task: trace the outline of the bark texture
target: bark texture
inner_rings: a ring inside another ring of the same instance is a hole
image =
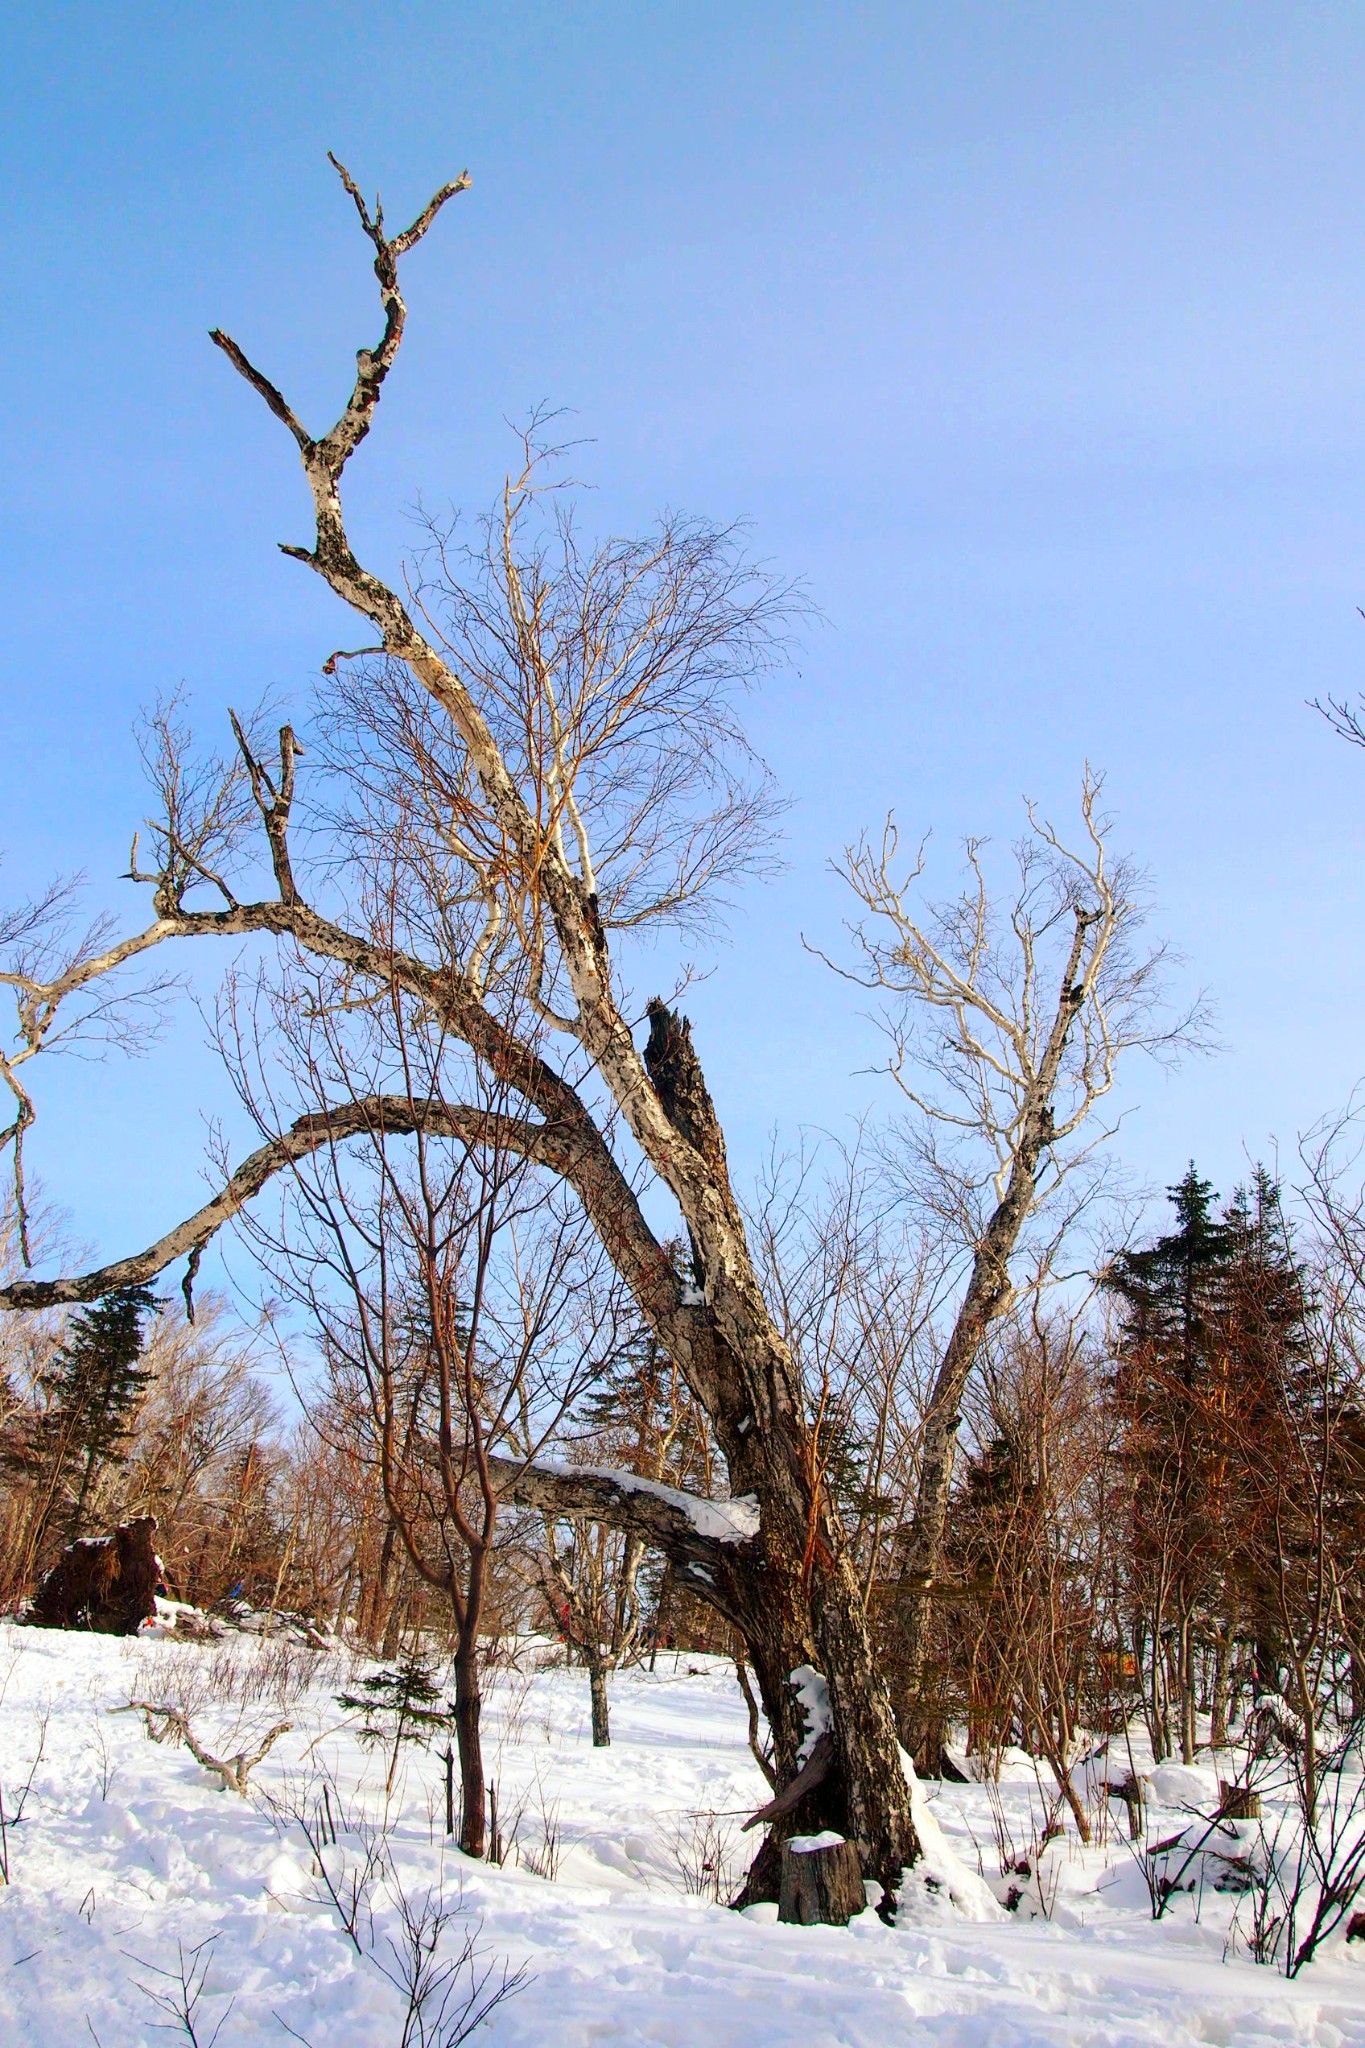
[[[866,1900],[858,1856],[852,1844],[837,1839],[817,1848],[783,1845],[778,1920],[801,1925],[822,1924],[844,1925],[865,1908]]]
[[[935,1382],[925,1416],[916,1499],[893,1606],[898,1728],[905,1747],[932,1772],[941,1743],[924,1691],[934,1576],[941,1569],[962,1399],[988,1330],[1007,1310],[1012,1298],[1010,1263],[1035,1203],[1040,1162],[1054,1135],[1053,1096],[1070,1032],[1088,994],[1084,982],[1075,980],[1087,929],[1085,917],[1078,913],[1074,941],[1053,1026],[1040,1069],[1031,1086],[1014,1147],[1006,1185],[977,1246],[964,1295]]]

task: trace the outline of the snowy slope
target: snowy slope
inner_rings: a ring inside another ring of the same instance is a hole
[[[385,1817],[385,1758],[361,1750],[332,1696],[355,1681],[347,1660],[240,1638],[218,1646],[51,1635],[0,1624],[0,1773],[11,1812],[46,1732],[21,1823],[7,1831],[11,1883],[0,1891],[0,2040],[47,2048],[130,2048],[178,2038],[154,2000],[181,1953],[208,1965],[197,2030],[204,2045],[221,2018],[220,2048],[301,2038],[316,2048],[399,2048],[403,2002],[377,1965],[395,1966],[396,1884],[413,1908],[436,1889],[467,1913],[445,1930],[444,1954],[475,1924],[488,1961],[527,1971],[525,1988],[495,2010],[477,2039],[492,2048],[624,2048],[627,2043],[709,2048],[877,2048],[912,2040],[974,2048],[1037,2043],[1316,2043],[1328,2048],[1365,2048],[1365,1952],[1336,1945],[1292,1984],[1226,1949],[1234,1900],[1210,1891],[1179,1903],[1159,1926],[1119,1832],[1083,1855],[1067,1840],[1048,1851],[1042,1889],[1052,1916],[1002,1913],[975,1873],[999,1870],[986,1788],[920,1789],[932,1842],[894,1930],[869,1913],[846,1930],[781,1928],[768,1908],[740,1917],[688,1891],[710,1883],[707,1860],[740,1871],[752,1837],[738,1837],[738,1819],[766,1794],[745,1747],[743,1707],[728,1666],[699,1657],[612,1679],[613,1748],[592,1751],[583,1675],[559,1670],[502,1674],[490,1684],[487,1751],[508,1825],[517,1818],[521,1867],[472,1866],[442,1844],[443,1772],[437,1756],[412,1749],[386,1808],[394,1884],[374,1888],[358,1954],[322,1897],[308,1845],[287,1809],[314,1810],[326,1772],[341,1840],[326,1856],[337,1882],[359,1866],[365,1835],[346,1830],[364,1808],[376,1830]],[[296,1722],[256,1775],[263,1796],[246,1802],[219,1790],[184,1749],[149,1742],[139,1716],[108,1713],[134,1695],[183,1704],[206,1747],[220,1755],[284,1715]],[[1000,1788],[1001,1815],[1018,1844],[1030,1839],[1041,1807],[1032,1773],[1019,1766]],[[1176,1772],[1154,1789],[1177,1806],[1209,1778]]]

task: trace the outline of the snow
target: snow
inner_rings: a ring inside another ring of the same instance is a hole
[[[806,1723],[806,1732],[797,1754],[798,1766],[806,1762],[820,1736],[828,1732],[832,1725],[827,1682],[823,1675],[807,1664],[790,1672],[789,1683],[795,1688]]]
[[[847,1838],[834,1830],[825,1830],[815,1834],[803,1836],[794,1836],[789,1839],[788,1846],[793,1854],[808,1854],[842,1844]]]
[[[717,1658],[660,1656],[657,1668],[612,1676],[613,1747],[592,1749],[586,1674],[532,1665],[490,1675],[484,1728],[505,1829],[517,1831],[520,1857],[501,1869],[467,1862],[443,1844],[443,1767],[436,1751],[406,1750],[386,1812],[384,1754],[362,1748],[335,1697],[363,1674],[343,1653],[252,1636],[207,1643],[65,1635],[0,1625],[0,1775],[9,1816],[32,1774],[22,1819],[6,1830],[11,1884],[0,1887],[0,2042],[42,2048],[146,2048],[179,2037],[152,1999],[181,1953],[208,1965],[198,2023],[201,2042],[225,2014],[219,2048],[282,2048],[293,2036],[324,2048],[398,2048],[403,2005],[378,1965],[393,1962],[398,1887],[413,1908],[435,1887],[462,1907],[490,1963],[527,1971],[524,1989],[493,2012],[476,2042],[506,2048],[880,2048],[911,2040],[942,2048],[1188,2048],[1213,2042],[1223,2048],[1365,2048],[1365,1947],[1336,1941],[1291,1984],[1228,1939],[1238,1900],[1207,1887],[1176,1899],[1157,1924],[1117,1806],[1111,1829],[1087,1849],[1069,1832],[1037,1850],[1054,1789],[1027,1759],[1015,1758],[997,1786],[911,1784],[926,1854],[907,1879],[895,1927],[867,1911],[845,1929],[778,1926],[772,1906],[733,1915],[705,1895],[713,1877],[737,1878],[753,1845],[737,1828],[767,1793],[747,1748],[745,1711],[730,1665]],[[140,1715],[109,1713],[135,1696],[182,1704],[209,1750],[234,1753],[279,1718],[295,1723],[255,1774],[253,1798],[223,1793],[184,1749],[148,1741]],[[293,1809],[315,1811],[325,1773],[340,1826],[322,1853],[335,1882],[359,1867],[367,1816],[371,1843],[386,1841],[393,1877],[374,1890],[359,1952],[339,1929]],[[1134,1738],[1158,1840],[1189,1822],[1187,1808],[1159,1802],[1189,1784],[1163,1780]],[[1015,1913],[998,1904],[997,1822],[1032,1869]]]

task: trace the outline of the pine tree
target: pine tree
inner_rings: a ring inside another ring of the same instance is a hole
[[[1123,1252],[1114,1262],[1106,1283],[1124,1301],[1125,1311],[1123,1361],[1132,1363],[1145,1351],[1158,1363],[1163,1383],[1172,1376],[1191,1392],[1204,1366],[1215,1325],[1219,1280],[1237,1242],[1237,1229],[1213,1216],[1214,1186],[1199,1176],[1192,1162],[1181,1182],[1167,1192],[1176,1213],[1176,1229],[1143,1250]]]
[[[704,1492],[710,1491],[713,1448],[707,1423],[679,1368],[643,1324],[637,1324],[604,1363],[593,1388],[579,1410],[586,1435],[610,1448],[612,1458],[639,1475]]]
[[[1200,1645],[1214,1649],[1212,1700],[1215,1739],[1222,1737],[1234,1637],[1250,1629],[1258,1645],[1258,1666],[1275,1662],[1268,1635],[1263,1535],[1266,1474],[1284,1470],[1291,1436],[1313,1398],[1308,1379],[1305,1290],[1274,1182],[1263,1168],[1215,1215],[1213,1187],[1191,1168],[1172,1194],[1177,1228],[1148,1247],[1116,1259],[1107,1283],[1124,1303],[1114,1382],[1130,1469],[1130,1556],[1139,1608],[1139,1658],[1150,1670],[1148,1716],[1159,1747],[1168,1737],[1164,1702],[1168,1678],[1179,1698],[1182,1755],[1192,1756]]]
[[[56,1514],[63,1494],[71,1495],[65,1522],[68,1539],[79,1535],[94,1482],[104,1468],[121,1463],[138,1406],[152,1374],[144,1364],[144,1317],[160,1310],[160,1300],[144,1285],[113,1290],[73,1318],[64,1342],[42,1382],[49,1403],[41,1434],[48,1470],[46,1528]]]
[[[441,1694],[428,1667],[415,1652],[399,1659],[394,1669],[384,1669],[360,1681],[359,1692],[338,1694],[336,1703],[344,1709],[364,1716],[356,1737],[364,1746],[392,1743],[386,1786],[391,1792],[401,1746],[405,1742],[428,1744],[435,1735],[448,1732],[455,1726],[455,1714],[448,1708],[435,1706]]]

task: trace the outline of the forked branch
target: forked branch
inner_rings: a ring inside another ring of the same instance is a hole
[[[281,1721],[270,1728],[253,1751],[243,1751],[230,1758],[220,1759],[205,1750],[194,1734],[188,1718],[179,1708],[135,1698],[122,1708],[110,1709],[112,1713],[141,1712],[149,1738],[161,1744],[172,1738],[187,1747],[197,1762],[220,1780],[221,1789],[233,1791],[244,1798],[248,1793],[250,1773],[260,1764],[277,1741],[294,1727],[290,1721]]]
[[[313,551],[288,546],[284,551],[325,571],[324,556],[334,556],[338,547],[352,567],[358,570],[345,539],[336,489],[348,459],[368,433],[384,381],[398,354],[407,315],[398,280],[398,262],[423,237],[446,202],[471,184],[468,173],[441,187],[406,230],[391,240],[384,233],[382,208],[377,199],[373,215],[346,167],[333,156],[329,157],[355,205],[363,228],[375,249],[374,267],[386,324],[376,347],[358,349],[356,377],[346,405],[333,427],[319,439],[312,437],[276,385],[253,364],[237,343],[221,329],[212,329],[210,337],[296,440],[312,490],[318,524],[317,543]]]

